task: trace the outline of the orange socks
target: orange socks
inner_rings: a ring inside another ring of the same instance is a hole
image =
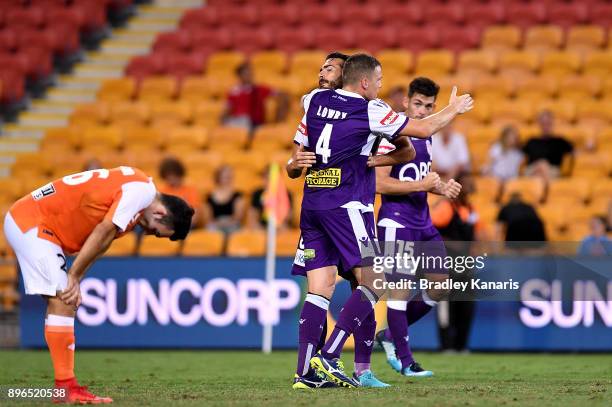
[[[74,378],[74,354],[75,346],[74,323],[75,318],[55,315],[48,315],[45,324],[45,337],[50,353],[53,364],[56,382],[63,382]]]

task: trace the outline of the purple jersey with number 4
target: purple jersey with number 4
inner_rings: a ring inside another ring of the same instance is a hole
[[[382,205],[379,212],[378,219],[380,220],[385,218],[393,220],[410,229],[423,229],[430,228],[432,225],[427,198],[427,192],[415,192],[405,195],[382,195]],[[432,150],[432,139],[430,137],[426,139],[410,138],[416,152],[415,158],[411,162],[393,166],[389,175],[401,181],[418,181],[423,179],[431,170]],[[389,152],[394,146],[383,142],[378,150],[378,154],[383,154]]]
[[[302,209],[319,210],[338,208],[350,202],[368,203],[370,196],[373,203],[374,193],[372,180],[374,170],[366,165],[378,134],[392,141],[407,123],[408,119],[395,112],[385,103],[378,99],[369,101],[355,93],[342,90],[317,89],[304,97],[305,114],[295,139],[301,139],[306,149],[316,153],[316,162],[306,174]]]

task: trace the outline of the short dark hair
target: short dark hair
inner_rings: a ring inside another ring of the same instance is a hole
[[[350,56],[341,52],[335,51],[327,55],[325,59],[341,59],[342,61],[346,61],[349,57]]]
[[[382,64],[373,56],[366,54],[354,54],[347,59],[344,65],[343,70],[342,79],[344,84],[351,84],[361,80],[363,76],[368,75]]]
[[[181,178],[185,177],[186,171],[184,165],[179,160],[174,157],[166,157],[161,161],[159,169],[159,176],[163,179],[170,175],[175,175]]]
[[[416,77],[409,85],[408,92],[408,96],[411,97],[417,93],[429,97],[437,97],[439,92],[440,88],[434,81],[428,78],[424,77]]]
[[[190,230],[192,218],[195,212],[183,199],[173,195],[161,194],[160,201],[169,212],[159,221],[173,230],[174,234],[169,238],[171,241],[184,240]]]

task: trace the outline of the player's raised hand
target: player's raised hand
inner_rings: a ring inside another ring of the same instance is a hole
[[[305,168],[309,168],[316,163],[316,156],[314,152],[309,151],[305,151],[303,144],[300,144],[299,147],[292,158],[293,163],[295,167],[300,169]]]
[[[462,188],[461,184],[454,180],[455,179],[450,179],[449,181],[444,184],[443,189],[442,191],[444,196],[450,199],[456,199],[458,196]]]
[[[453,86],[449,100],[449,104],[455,106],[459,114],[465,113],[473,109],[474,102],[470,94],[466,94],[457,96],[457,86]]]
[[[429,172],[422,180],[423,189],[424,191],[429,192],[436,190],[440,187],[441,183],[440,177],[438,173],[434,172]]]
[[[68,279],[67,286],[64,290],[60,292],[59,297],[65,304],[70,305],[74,305],[75,309],[79,307],[81,302],[80,284],[78,278],[68,273]]]

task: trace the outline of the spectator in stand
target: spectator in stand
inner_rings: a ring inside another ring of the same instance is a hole
[[[604,217],[596,216],[591,219],[590,224],[591,234],[583,239],[578,251],[578,255],[585,256],[612,256],[612,242],[606,235],[606,220]]]
[[[388,99],[389,105],[394,111],[399,112],[404,112],[406,109],[404,104],[406,97],[405,92],[405,88],[398,86],[394,86],[389,92]]]
[[[516,127],[510,125],[503,128],[500,139],[491,146],[488,155],[488,160],[483,169],[483,175],[493,176],[504,181],[510,179],[517,177],[519,175],[520,167],[524,159],[524,156],[519,146],[519,135]]]
[[[511,195],[509,202],[502,207],[497,217],[497,224],[498,236],[506,242],[542,242],[547,241],[543,223],[533,206],[523,201],[519,192]],[[520,249],[525,248],[540,248],[543,244],[507,243],[507,247]]]
[[[184,200],[194,209],[195,213],[192,219],[192,227],[200,226],[202,215],[202,202],[197,189],[193,186],[185,184],[186,170],[183,164],[177,159],[173,157],[167,157],[160,162],[159,171],[159,176],[163,182],[158,186],[158,190],[163,193],[180,197]]]
[[[217,170],[215,174],[215,187],[212,192],[208,195],[205,206],[205,218],[206,224],[209,229],[222,231],[226,234],[230,234],[240,228],[243,219],[245,214],[245,204],[243,194],[235,190],[233,182],[233,171],[230,166],[224,165]]]
[[[432,143],[433,171],[438,172],[443,178],[456,178],[459,174],[469,171],[470,160],[468,147],[464,135],[458,132],[454,131],[452,125],[448,125],[438,133],[434,135]]]
[[[265,122],[266,110],[266,100],[270,97],[276,97],[277,101],[276,121],[283,121],[287,115],[289,99],[285,93],[274,90],[264,85],[259,85],[254,83],[252,69],[250,63],[243,63],[236,69],[236,73],[240,82],[230,90],[227,99],[227,104],[222,116],[222,122],[228,126],[244,127],[251,131]]]
[[[264,181],[264,185],[253,192],[251,199],[250,206],[248,210],[248,227],[256,229],[265,228],[267,225],[267,220],[265,214],[264,208],[265,192],[268,185],[269,173],[269,167],[265,168],[261,175]],[[283,230],[289,226],[289,216],[283,223],[277,226]],[[291,194],[287,193],[290,205],[291,207],[293,205]]]
[[[569,170],[573,165],[573,153],[574,149],[573,144],[563,137],[555,134],[554,129],[554,116],[552,112],[545,110],[540,112],[537,119],[541,134],[528,140],[523,149],[527,159],[527,166],[524,174],[531,176],[537,176],[542,178],[547,182],[560,176],[562,167],[564,160],[569,159]]]

